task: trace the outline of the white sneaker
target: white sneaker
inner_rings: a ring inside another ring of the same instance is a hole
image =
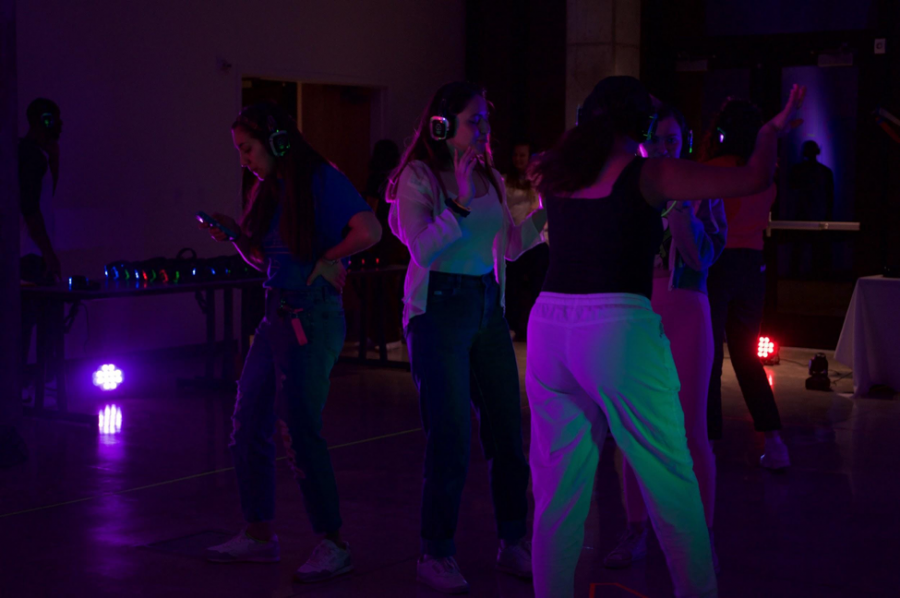
[[[299,582],[304,583],[319,582],[348,573],[354,569],[348,543],[343,549],[330,540],[324,539],[317,545],[309,559],[295,572],[294,579]]]
[[[646,541],[647,537],[647,527],[645,526],[639,530],[630,527],[620,536],[619,543],[615,549],[604,559],[604,567],[614,569],[624,569],[630,567],[634,561],[644,558],[647,553]]]
[[[772,470],[779,470],[784,469],[790,466],[790,461],[787,447],[779,435],[771,438],[767,438],[765,442],[765,451],[760,460],[760,465],[765,468]]]
[[[249,537],[244,530],[225,543],[211,547],[206,551],[207,561],[224,563],[243,562],[271,563],[280,561],[280,554],[278,538],[275,534],[267,543]]]
[[[497,563],[497,569],[505,573],[522,578],[532,578],[532,564],[531,541],[524,540],[514,545],[507,545],[503,542],[498,552]]]
[[[469,585],[459,570],[458,565],[453,557],[432,558],[426,555],[417,562],[417,580],[439,592],[450,594],[463,594],[469,592]]]

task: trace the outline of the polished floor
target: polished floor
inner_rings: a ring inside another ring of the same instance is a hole
[[[86,384],[90,371],[70,371],[74,410],[95,414],[109,404],[122,412],[119,432],[100,434],[96,424],[89,426],[27,418],[22,429],[33,455],[26,465],[0,473],[0,597],[140,597],[437,596],[414,582],[418,547],[418,500],[423,442],[414,387],[407,371],[338,365],[324,424],[340,488],[346,537],[351,543],[357,569],[351,576],[308,587],[292,583],[291,575],[315,544],[285,460],[279,461],[278,532],[282,542],[282,563],[269,565],[216,565],[197,558],[199,548],[241,528],[235,479],[226,447],[233,397],[230,393],[176,390],[175,377],[194,374],[203,364],[184,359],[137,363],[126,359],[119,363],[126,381],[116,392],[102,393]],[[851,379],[836,381],[835,392],[805,391],[806,364],[813,351],[789,349],[780,365],[768,368],[780,406],[793,465],[786,474],[772,474],[756,465],[762,448],[727,362],[725,385],[726,438],[716,446],[719,469],[716,534],[721,563],[721,597],[815,598],[900,596],[900,476],[900,401],[850,398]],[[608,571],[600,564],[624,526],[612,441],[608,441],[598,470],[595,497],[577,576],[577,597],[671,597],[672,591],[663,556],[653,540],[648,558],[625,571]],[[528,584],[494,571],[496,544],[485,462],[475,446],[458,532],[459,562],[476,596],[509,598],[533,595]],[[516,344],[524,374],[525,346]],[[523,388],[526,431],[529,414]],[[115,416],[107,432],[118,429]],[[847,369],[831,363],[838,374]]]

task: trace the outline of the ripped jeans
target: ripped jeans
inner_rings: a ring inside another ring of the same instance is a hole
[[[238,394],[233,417],[233,430],[230,446],[237,475],[242,509],[246,522],[272,521],[275,515],[275,433],[277,422],[284,441],[289,463],[303,495],[306,510],[314,531],[319,534],[336,532],[341,526],[338,492],[327,446],[321,435],[322,413],[330,388],[330,373],[340,353],[345,337],[345,319],[340,295],[330,287],[316,287],[300,291],[267,289],[265,317],[257,329],[253,344],[247,356],[238,386]],[[278,310],[283,301],[295,310],[308,342],[300,345],[290,316]]]

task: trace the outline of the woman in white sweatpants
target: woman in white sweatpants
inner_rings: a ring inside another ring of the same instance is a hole
[[[641,83],[631,77],[610,77],[600,82],[585,101],[579,124],[537,163],[535,173],[555,240],[546,282],[529,320],[526,384],[532,415],[530,458],[536,503],[532,555],[536,597],[568,598],[574,595],[574,575],[582,544],[599,451],[609,430],[636,474],[655,532],[666,556],[677,597],[716,598],[717,587],[702,504],[685,435],[684,418],[678,397],[679,383],[668,340],[651,305],[653,260],[662,239],[661,208],[666,202],[746,195],[769,186],[774,171],[778,134],[794,127],[793,115],[802,103],[806,90],[795,86],[784,110],[760,131],[752,157],[739,172],[700,165],[686,160],[642,159],[633,157],[653,122],[652,101]]]

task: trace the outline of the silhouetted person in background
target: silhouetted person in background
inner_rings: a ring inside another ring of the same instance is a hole
[[[38,98],[29,104],[26,113],[29,126],[27,134],[18,143],[18,174],[20,193],[20,279],[29,283],[51,285],[61,280],[61,265],[53,246],[54,228],[53,202],[59,178],[59,139],[63,128],[59,106],[50,99]],[[22,305],[22,360],[23,372],[28,361],[32,332],[37,320],[37,306],[25,300]],[[29,388],[34,381],[27,372],[23,379],[23,388]],[[31,391],[26,391],[26,402],[31,400]]]
[[[375,143],[369,163],[369,171],[365,187],[362,194],[374,211],[384,231],[388,231],[388,217],[390,205],[385,199],[385,194],[391,173],[400,162],[400,151],[394,140],[382,139]],[[384,343],[392,343],[402,338],[403,276],[399,273],[386,279],[382,288],[384,313],[378,313],[377,302],[374,294],[380,292],[376,285],[369,285],[366,304],[368,312],[367,339],[359,339],[363,342],[370,343],[369,339],[377,339],[378,318],[383,318]],[[367,268],[377,259],[380,266],[405,265],[409,263],[409,250],[394,234],[383,234],[381,241],[371,249],[356,257],[366,259]],[[346,297],[348,308],[352,308],[355,300],[351,295]],[[359,324],[354,320],[352,330],[356,330]],[[360,314],[352,314],[355,319]]]
[[[56,191],[59,174],[59,140],[62,128],[62,122],[58,105],[49,99],[37,98],[29,105],[26,112],[29,128],[25,137],[20,140],[18,150],[18,171],[21,211],[20,254],[22,258],[22,278],[31,282],[45,282],[58,281],[61,277],[61,266],[52,244],[53,230],[53,212],[51,203]]]
[[[396,143],[388,139],[382,139],[375,143],[369,165],[369,172],[365,187],[362,194],[374,211],[384,230],[388,230],[388,217],[390,206],[385,200],[385,194],[390,174],[400,161],[400,151]],[[383,235],[381,242],[373,248],[368,253],[380,259],[382,264],[407,264],[409,260],[409,255],[405,246],[394,235]]]
[[[818,161],[817,157],[822,152],[819,146],[815,141],[809,140],[803,143],[801,150],[803,161],[792,167],[789,176],[789,187],[793,194],[797,220],[828,221],[833,219],[834,196],[834,178],[832,170]]]
[[[517,261],[507,263],[506,317],[517,341],[525,341],[529,313],[541,290],[549,263],[549,247],[542,243],[522,255]],[[512,157],[512,169],[504,178],[509,209],[514,222],[519,224],[540,207],[538,195],[527,175],[527,171],[531,158],[530,143],[520,142],[514,145]]]
[[[833,220],[834,200],[834,177],[831,169],[818,161],[817,157],[822,151],[815,141],[809,140],[803,143],[801,151],[803,160],[792,167],[787,180],[793,202],[794,219],[804,221],[829,221]],[[804,262],[804,256],[810,250],[812,263],[811,270],[813,277],[817,279],[825,277],[831,269],[831,245],[821,233],[810,233],[815,235],[815,240],[810,243],[798,243],[793,246],[791,265],[791,273],[797,275],[810,272],[810,268]]]

